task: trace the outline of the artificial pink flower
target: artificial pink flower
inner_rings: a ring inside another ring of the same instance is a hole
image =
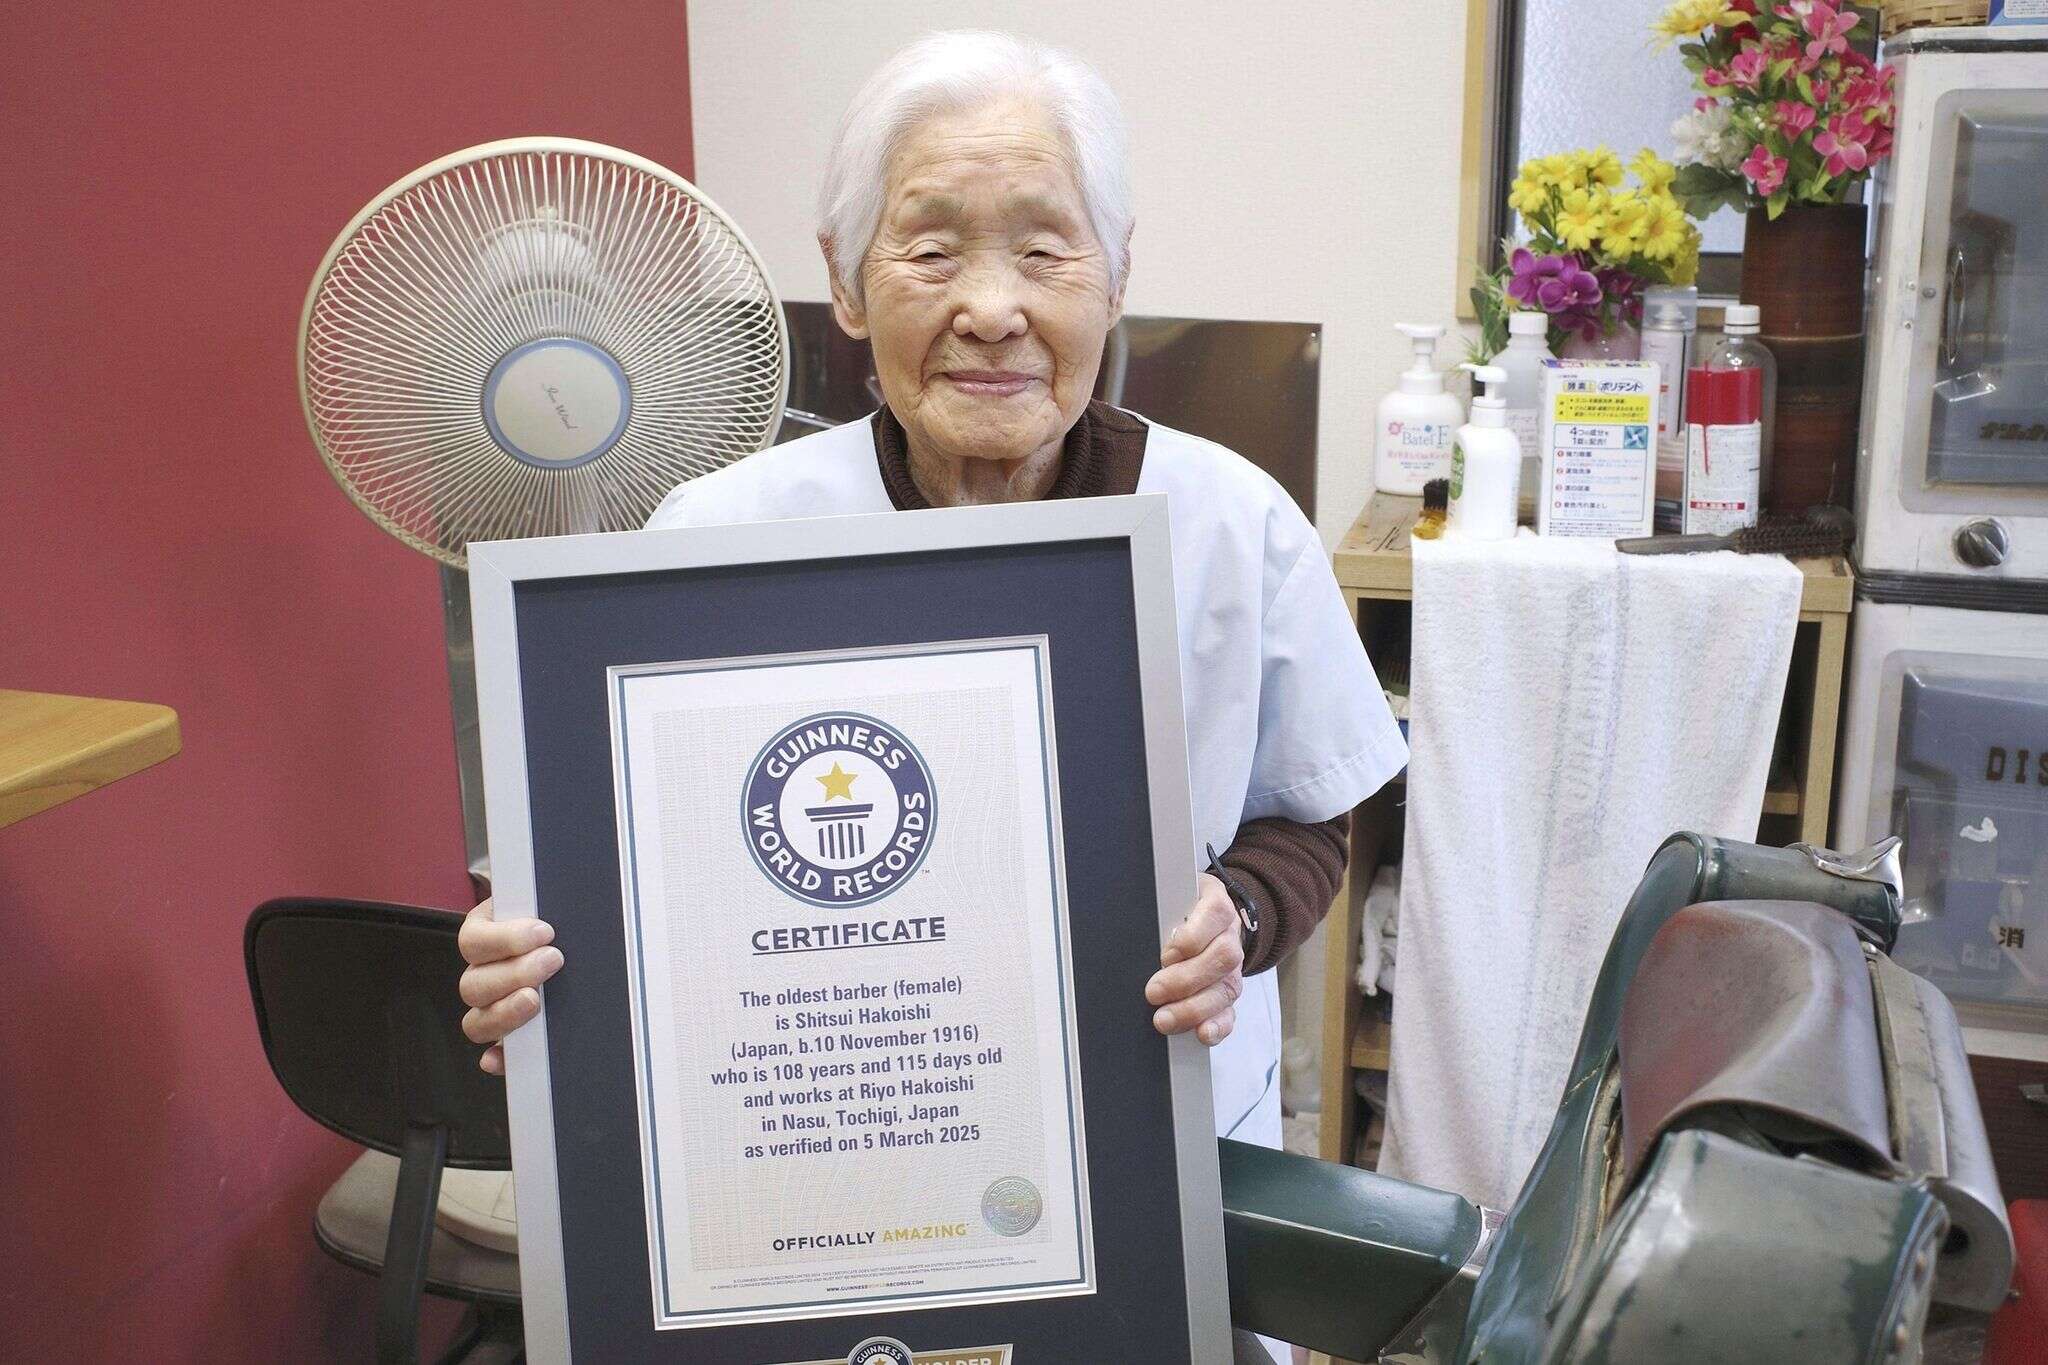
[[[1816,151],[1825,157],[1825,169],[1830,176],[1840,176],[1865,170],[1872,159],[1868,145],[1875,130],[1873,126],[1854,114],[1842,114],[1830,119],[1822,131],[1815,135],[1813,144]]]
[[[1894,88],[1896,73],[1889,67],[1873,75],[1856,77],[1847,82],[1842,93],[1842,101],[1846,109],[1872,122],[1888,122],[1892,116]]]
[[[1758,143],[1740,167],[1743,174],[1753,183],[1758,194],[1767,198],[1773,194],[1782,186],[1789,167],[1788,159],[1773,155],[1765,144]]]
[[[1733,84],[1748,89],[1756,88],[1770,62],[1770,55],[1760,46],[1745,47],[1728,64],[1728,77]]]
[[[1816,113],[1813,107],[1799,102],[1780,100],[1773,106],[1776,124],[1789,140],[1796,141],[1815,123]]]
[[[1861,18],[1853,13],[1841,13],[1824,0],[1820,0],[1803,16],[1803,27],[1813,40],[1806,45],[1806,55],[1810,61],[1817,62],[1827,55],[1844,53],[1849,50],[1846,35],[1857,27]]]

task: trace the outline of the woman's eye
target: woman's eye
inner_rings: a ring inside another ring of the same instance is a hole
[[[921,263],[939,263],[948,259],[943,252],[933,249],[919,253],[914,259]]]

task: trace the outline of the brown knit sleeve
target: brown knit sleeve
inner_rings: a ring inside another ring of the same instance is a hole
[[[1348,853],[1349,812],[1322,823],[1306,824],[1278,817],[1256,819],[1241,826],[1230,847],[1219,856],[1225,867],[1247,883],[1259,910],[1259,923],[1243,969],[1246,976],[1272,968],[1308,938],[1326,914],[1340,885]]]

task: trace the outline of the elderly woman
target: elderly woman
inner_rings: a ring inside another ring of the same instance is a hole
[[[1347,813],[1403,766],[1406,754],[1312,527],[1274,480],[1232,452],[1090,399],[1107,335],[1122,313],[1132,227],[1122,115],[1103,81],[1074,58],[998,34],[949,33],[923,38],[887,63],[856,95],[832,146],[819,202],[820,234],[839,326],[870,343],[885,405],[868,419],[776,447],[674,489],[647,524],[661,528],[1026,500],[1162,491],[1168,498],[1196,841],[1220,848],[1224,878],[1202,873],[1193,903],[1162,949],[1160,970],[1140,988],[1161,1033],[1192,1032],[1211,1047],[1217,1133],[1278,1146],[1280,1018],[1272,968],[1310,933],[1330,903],[1344,863]],[[537,986],[564,965],[547,926],[535,920],[494,922],[488,900],[473,910],[462,934],[468,1036],[493,1045],[537,1012]],[[1256,931],[1246,930],[1233,893],[1256,905]],[[495,1045],[483,1065],[503,1067]]]

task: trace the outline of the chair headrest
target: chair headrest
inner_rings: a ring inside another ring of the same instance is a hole
[[[1870,977],[1858,936],[1845,916],[1806,901],[1744,900],[1690,905],[1674,913],[1653,939],[1625,996],[1618,1042],[1625,1179],[1632,1182],[1666,1130],[1715,1109],[1790,1149],[1813,1150],[1854,1168],[1889,1168],[1893,1159],[1885,1075],[1879,1050]]]

